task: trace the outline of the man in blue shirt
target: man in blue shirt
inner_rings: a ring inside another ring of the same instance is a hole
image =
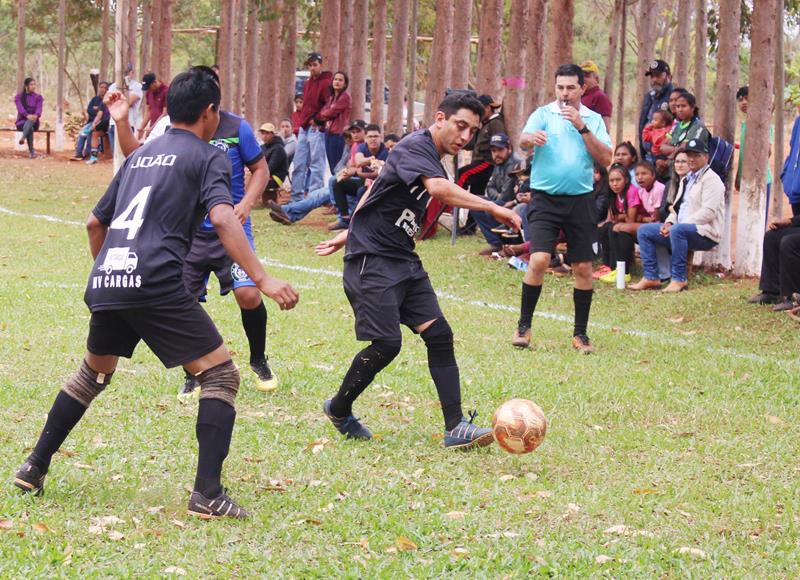
[[[575,319],[572,346],[587,355],[593,351],[587,333],[587,327],[593,292],[592,275],[593,243],[596,239],[593,187],[594,161],[604,166],[610,165],[612,154],[611,143],[602,117],[581,104],[585,72],[574,63],[559,66],[555,75],[556,101],[538,108],[527,121],[520,140],[523,151],[534,149],[531,177],[531,199],[528,217],[531,247],[530,265],[523,278],[520,320],[511,343],[518,348],[530,347],[532,316],[541,293],[545,273],[561,230],[567,238],[567,259],[571,263],[575,278],[573,297],[575,308]]]

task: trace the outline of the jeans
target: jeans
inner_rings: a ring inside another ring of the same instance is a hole
[[[325,133],[325,148],[327,159],[331,173],[335,173],[334,169],[342,157],[345,146],[345,140],[343,135],[337,134]]]
[[[113,156],[115,144],[115,135],[116,125],[110,125],[108,130],[108,134],[110,146],[110,150],[112,155]]]
[[[91,133],[91,127],[92,123],[90,122],[85,125],[81,130],[78,137],[76,144],[75,153],[75,157],[80,157],[82,158],[86,156],[87,150],[89,144]]]
[[[693,224],[676,224],[671,226],[668,237],[661,236],[660,230],[663,224],[659,223],[642,224],[638,231],[638,240],[645,278],[651,280],[660,280],[656,248],[660,246],[671,249],[671,277],[673,281],[682,282],[687,282],[687,259],[689,251],[706,251],[716,246],[717,242],[697,233],[697,226]]]
[[[23,138],[27,141],[29,152],[32,153],[34,152],[34,136],[33,134],[36,129],[37,123],[28,119],[26,119],[22,128],[22,134]]]
[[[493,247],[498,247],[502,246],[502,239],[500,235],[490,230],[502,224],[489,214],[489,213],[481,211],[469,211],[475,222],[476,222],[488,244]],[[497,205],[503,205],[503,202],[491,200]]]
[[[282,206],[283,210],[292,221],[295,222],[302,220],[306,215],[315,209],[327,203],[329,203],[333,196],[333,186],[336,182],[336,178],[332,176],[328,181],[328,185],[322,188],[309,192],[308,196],[297,201],[293,201]]]
[[[294,158],[294,168],[292,174],[292,188],[291,197],[292,201],[299,201],[307,191],[314,191],[324,186],[325,165],[326,159],[324,140],[325,134],[315,127],[311,127],[307,129],[300,128],[297,146]]]

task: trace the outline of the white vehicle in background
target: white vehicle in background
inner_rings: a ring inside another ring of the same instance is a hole
[[[130,252],[128,247],[120,248],[109,248],[107,252],[103,263],[97,269],[109,275],[114,271],[125,271],[126,274],[130,274],[138,267],[138,257],[134,252]]]

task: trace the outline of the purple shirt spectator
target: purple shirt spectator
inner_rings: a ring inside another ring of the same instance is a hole
[[[15,124],[18,130],[21,130],[27,119],[27,115],[37,115],[37,120],[34,129],[38,129],[43,107],[43,96],[34,92],[21,92],[16,95],[15,100],[17,111],[17,118]]]

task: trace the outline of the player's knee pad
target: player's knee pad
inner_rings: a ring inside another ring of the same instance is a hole
[[[88,408],[95,397],[97,397],[106,387],[110,383],[113,373],[100,373],[92,369],[84,359],[79,369],[66,383],[62,389],[66,394]]]
[[[374,352],[382,361],[386,366],[400,353],[402,342],[399,340],[375,340],[370,345],[368,349]]]
[[[240,383],[240,378],[238,370],[232,361],[230,360],[197,374],[197,379],[201,387],[200,399],[209,398],[218,399],[233,407]]]
[[[425,343],[428,351],[428,360],[430,366],[448,366],[456,364],[453,342],[453,332],[448,322],[443,317],[437,319],[424,331],[420,335]]]

